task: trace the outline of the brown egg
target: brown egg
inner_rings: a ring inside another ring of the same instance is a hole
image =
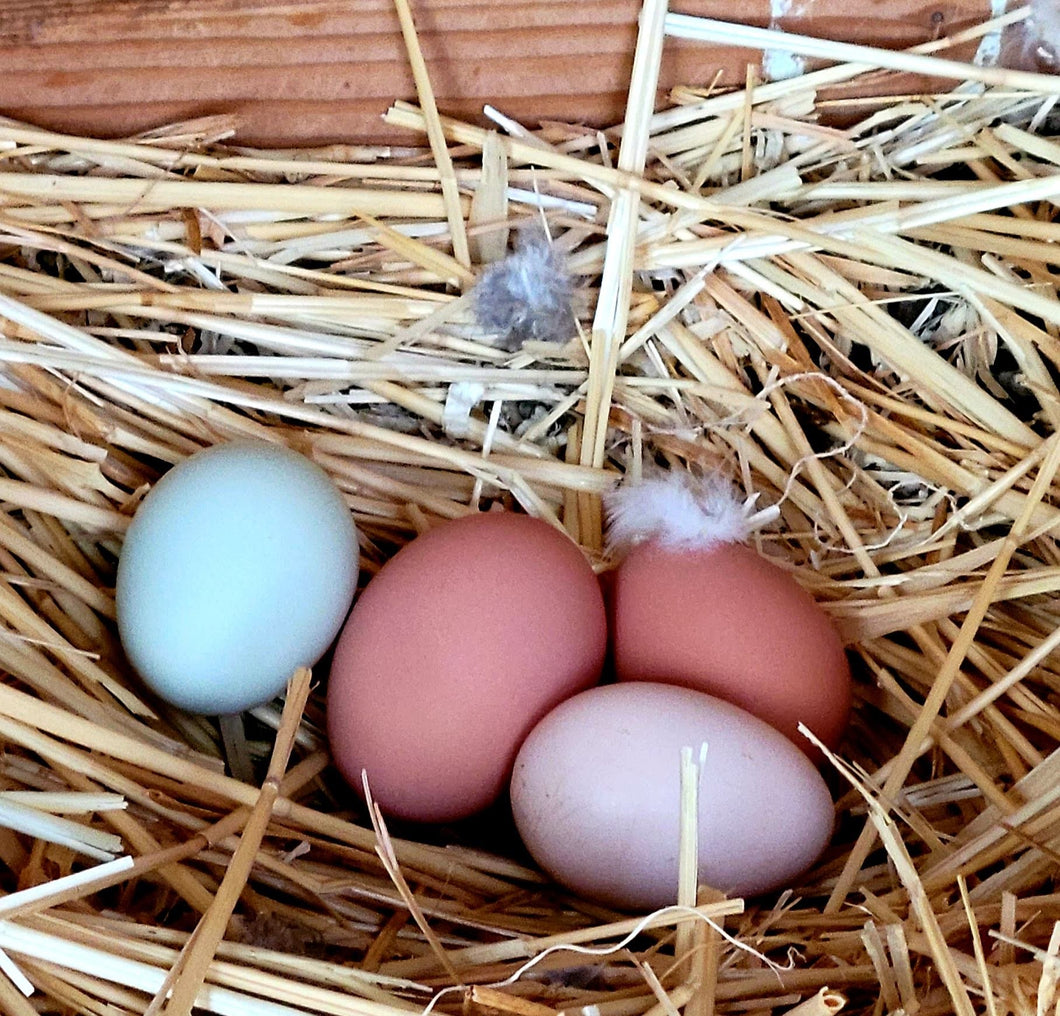
[[[487,513],[445,523],[412,541],[383,567],[356,602],[338,642],[330,674],[327,702],[328,730],[335,761],[349,782],[360,791],[362,769],[366,771],[374,799],[389,814],[418,821],[444,821],[468,816],[490,805],[504,790],[518,748],[533,725],[557,703],[599,681],[606,645],[606,615],[597,579],[579,548],[565,535],[542,521],[512,513]]]
[[[838,744],[847,722],[851,698],[851,676],[843,646],[828,616],[791,575],[742,543],[722,543],[706,549],[666,549],[654,540],[634,546],[610,578],[610,601],[614,664],[618,680],[661,681],[702,691],[729,701],[766,721],[815,759],[818,753],[797,728],[801,721],[829,748]]]

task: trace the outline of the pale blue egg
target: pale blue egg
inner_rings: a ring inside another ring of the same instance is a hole
[[[326,473],[308,458],[278,445],[239,440],[200,451],[167,472],[142,502],[128,531],[119,562],[116,593],[119,633],[129,661],[147,685],[166,701],[192,712],[212,715],[236,713],[266,702],[282,691],[296,667],[313,665],[328,648],[346,617],[356,588],[359,566],[357,533],[350,509]]]

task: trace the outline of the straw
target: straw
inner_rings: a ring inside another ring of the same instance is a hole
[[[882,68],[962,81],[972,81],[1009,88],[1020,89],[1048,94],[1060,94],[1060,82],[1049,75],[922,56],[911,53],[893,52],[871,47],[814,38],[784,31],[757,28],[749,25],[673,13],[666,18],[666,33],[674,37],[787,52],[803,56],[860,64],[868,68]]]
[[[0,812],[0,1010],[119,1014],[161,1010],[390,1016],[429,1009],[450,1016],[723,1016],[741,1014],[1025,1013],[1055,1009],[1060,837],[1060,551],[1060,434],[1056,77],[950,61],[962,46],[1022,25],[1024,7],[901,53],[671,15],[655,0],[642,10],[622,124],[538,124],[495,103],[479,125],[445,116],[438,67],[405,3],[397,8],[419,106],[397,101],[386,121],[421,135],[416,147],[262,151],[231,143],[231,119],[177,124],[157,136],[104,140],[0,121]],[[651,914],[617,912],[564,890],[521,850],[504,808],[444,829],[404,824],[363,803],[329,762],[323,661],[311,686],[219,724],[158,703],[127,665],[115,624],[114,571],[131,518],[165,470],[202,448],[244,436],[273,441],[311,457],[334,481],[358,526],[363,585],[416,535],[476,511],[529,511],[569,535],[598,573],[611,568],[598,501],[621,480],[660,470],[721,474],[763,513],[749,546],[792,576],[834,620],[854,666],[852,725],[824,771],[835,794],[836,829],[821,859],[778,891],[742,900],[698,884],[695,743],[684,761],[680,906]],[[472,284],[528,224],[545,230],[570,273],[577,336],[502,350],[473,317]],[[657,91],[670,30],[692,24],[729,43],[797,52],[831,64],[787,80]],[[931,76],[933,90],[912,95],[889,68]]]
[[[170,970],[165,987],[174,986],[168,998],[160,990],[147,1011],[164,1012],[170,1016],[190,1016],[208,967],[224,934],[263,838],[278,794],[280,783],[294,745],[295,732],[300,722],[310,690],[311,672],[301,668],[288,683],[283,718],[260,797],[251,809],[237,849],[211,907],[203,917],[177,962]]]
[[[466,269],[471,265],[465,226],[464,211],[452,165],[445,143],[427,67],[421,52],[410,8],[406,0],[395,0],[395,8],[397,12],[420,102],[427,118],[427,133],[437,168],[456,260]]]

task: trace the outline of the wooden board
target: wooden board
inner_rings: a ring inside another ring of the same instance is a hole
[[[242,142],[278,146],[347,142],[374,143],[401,140],[378,120],[394,99],[416,97],[391,0],[0,0],[0,113],[50,128],[115,137],[204,114],[237,113]],[[442,112],[479,120],[484,102],[529,125],[552,118],[605,126],[621,119],[636,30],[638,0],[412,0],[419,34]],[[849,41],[907,47],[954,31],[989,16],[989,0],[859,0],[854,14],[849,0],[687,0],[673,9]],[[726,82],[743,82],[748,62],[759,63],[759,52],[673,41],[668,45],[662,85],[707,84],[721,71]],[[770,6],[789,13],[773,18]]]

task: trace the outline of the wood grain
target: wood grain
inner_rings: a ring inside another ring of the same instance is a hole
[[[381,115],[395,99],[416,97],[391,0],[0,0],[0,113],[44,127],[111,137],[134,133],[177,120],[217,113],[238,115],[242,142],[278,146],[332,143],[399,143],[408,140],[380,123]],[[480,122],[485,102],[530,125],[553,118],[605,127],[621,118],[636,31],[638,0],[413,0],[417,28],[441,111]],[[894,46],[913,46],[988,17],[989,0],[862,0],[852,14],[852,0],[795,0],[780,26],[829,38]],[[661,85],[708,84],[720,70],[726,82],[743,82],[746,64],[760,59],[755,51],[672,42],[667,46]],[[770,25],[770,0],[685,0],[672,6],[685,13]]]

